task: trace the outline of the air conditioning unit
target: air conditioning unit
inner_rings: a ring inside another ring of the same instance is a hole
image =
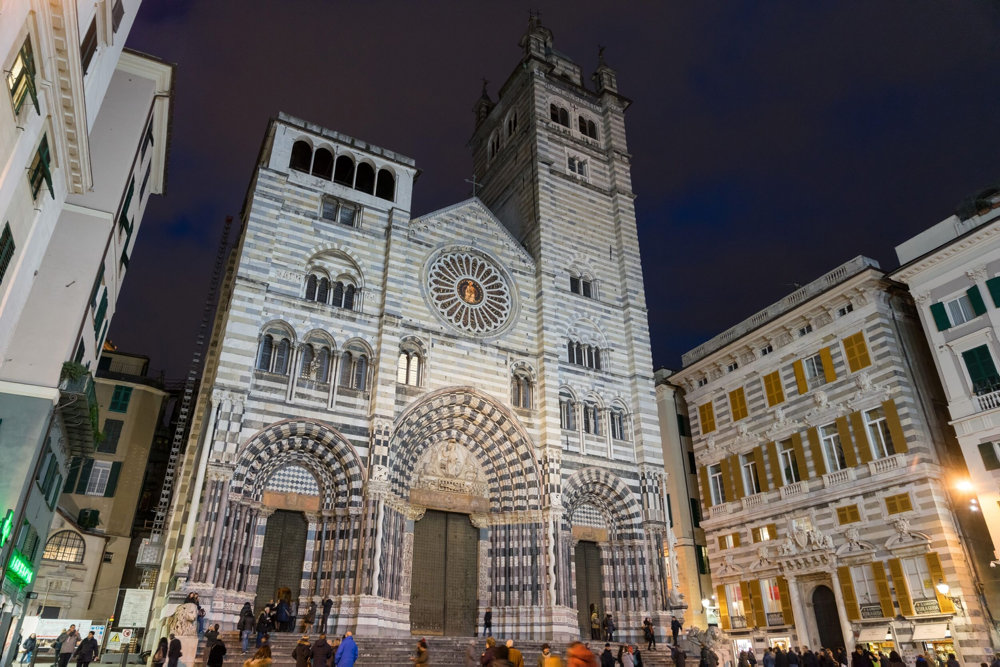
[[[93,509],[83,509],[79,512],[77,524],[86,529],[92,529],[97,527],[99,523],[99,510]]]

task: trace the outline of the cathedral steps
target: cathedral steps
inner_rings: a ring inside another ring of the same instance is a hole
[[[358,665],[375,665],[391,667],[411,665],[410,656],[414,655],[417,638],[374,638],[356,637],[359,649]],[[474,642],[476,659],[484,651],[484,641],[480,638],[452,637],[426,637],[430,654],[430,664],[436,667],[465,667],[465,658],[470,641]],[[291,655],[301,633],[273,633],[270,638],[274,667],[293,667],[295,662]],[[227,646],[226,665],[238,666],[251,657],[254,650],[252,638],[249,653],[244,657],[240,652],[240,640],[237,632],[222,632],[221,637]],[[642,651],[643,664],[647,667],[665,667],[673,664],[669,657],[669,648],[665,645],[655,651]],[[526,667],[535,667],[543,641],[515,641],[515,645],[523,653]],[[204,663],[203,642],[193,667],[201,667]],[[603,650],[603,642],[588,642],[592,649]],[[554,652],[560,655],[564,654],[565,646],[557,644]],[[310,637],[314,642],[317,636],[310,633]],[[690,657],[688,663],[698,658]],[[614,652],[617,656],[617,643]]]

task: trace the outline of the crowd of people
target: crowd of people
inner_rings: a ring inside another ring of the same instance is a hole
[[[892,649],[887,655],[881,651],[873,651],[859,644],[851,654],[842,647],[836,649],[822,648],[814,652],[808,647],[790,647],[786,650],[779,646],[772,648],[766,648],[760,659],[761,667],[908,667],[898,652]],[[954,654],[949,654],[947,658],[934,654],[922,654],[915,657],[914,667],[960,667]],[[758,661],[752,649],[739,652],[737,667],[756,667]],[[983,662],[981,667],[1000,667],[1000,655],[989,665]]]

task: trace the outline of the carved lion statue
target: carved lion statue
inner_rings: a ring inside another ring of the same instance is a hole
[[[178,637],[196,635],[197,604],[192,603],[178,604],[178,606],[168,622],[168,631]]]

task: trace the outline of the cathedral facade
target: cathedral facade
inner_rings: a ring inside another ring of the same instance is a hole
[[[258,609],[286,588],[303,613],[310,602],[332,601],[328,632],[360,631],[368,635],[472,635],[487,608],[492,609],[494,633],[557,641],[588,633],[592,606],[634,637],[646,616],[662,628],[671,600],[663,465],[624,120],[628,100],[618,93],[615,72],[602,62],[588,85],[579,66],[553,50],[551,33],[534,18],[522,39],[523,57],[494,100],[485,93],[475,106],[476,126],[471,142],[479,196],[418,218],[409,213],[417,167],[410,158],[282,114],[270,123],[246,201],[241,233],[225,279],[192,433],[175,496],[159,593],[166,599],[198,591],[211,619],[232,624],[245,600]]]

